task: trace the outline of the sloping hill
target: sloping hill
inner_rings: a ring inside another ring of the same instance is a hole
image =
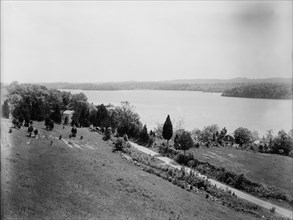
[[[39,139],[25,137],[27,129],[23,127],[19,130],[13,129],[12,133],[8,133],[10,121],[3,118],[2,122],[1,155],[2,167],[1,171],[2,183],[1,191],[2,213],[2,218],[7,219],[254,219],[253,216],[234,211],[217,203],[206,200],[203,196],[188,192],[158,177],[145,172],[122,159],[119,154],[111,153],[111,145],[103,141],[100,135],[89,132],[86,128],[78,129],[77,137],[73,139],[68,138],[70,127],[63,127],[57,124],[52,132],[43,129],[43,123],[34,122],[34,127],[39,129]],[[61,134],[66,141],[56,139]],[[78,139],[83,135],[83,140]]]

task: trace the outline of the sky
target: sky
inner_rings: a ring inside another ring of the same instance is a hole
[[[246,1],[108,1],[5,1],[1,2],[1,81],[7,83],[14,81],[23,82],[91,82],[138,81],[153,81],[179,79],[225,79],[238,77],[257,78],[282,77],[292,77],[292,1]]]

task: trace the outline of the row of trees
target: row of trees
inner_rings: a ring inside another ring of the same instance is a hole
[[[250,131],[248,128],[238,127],[232,135],[235,143],[250,149],[256,140],[259,140],[258,151],[262,153],[269,153],[287,155],[293,155],[293,130],[287,133],[283,130],[279,131],[276,136],[273,135],[272,130],[269,130],[267,134],[261,138],[259,138],[258,133],[254,131]],[[225,127],[221,129],[215,124],[204,127],[201,131],[200,129],[195,129],[191,132],[186,131],[183,129],[179,129],[174,132],[175,134],[173,140],[175,149],[179,150],[183,150],[185,155],[185,151],[194,146],[198,146],[198,143],[211,143],[222,144],[223,140],[227,133],[227,129]],[[168,115],[166,120],[163,126],[158,128],[156,131],[158,133],[162,133],[162,137],[167,141],[167,146],[173,135],[173,129],[171,121],[169,115]],[[158,135],[160,138],[160,134]]]
[[[260,83],[262,84],[258,84],[244,85],[230,89],[227,90],[223,92],[222,96],[242,97],[253,98],[258,98],[279,99],[292,99],[292,87],[291,83]]]
[[[8,87],[8,93],[6,102],[9,102],[11,112],[13,117],[21,122],[25,121],[26,123],[31,120],[42,121],[48,117],[57,123],[61,123],[61,112],[66,109],[75,97],[68,92],[52,89],[48,89],[44,86],[25,84],[19,84],[16,82],[12,82]]]
[[[139,115],[134,111],[134,107],[127,102],[123,102],[120,106],[106,106],[102,104],[97,106],[88,102],[84,93],[74,94],[65,91],[61,91],[54,89],[49,89],[43,86],[26,84],[18,84],[17,82],[13,82],[8,87],[8,94],[3,106],[4,111],[6,115],[9,115],[9,111],[11,111],[13,118],[18,122],[27,124],[32,120],[41,121],[45,120],[45,127],[50,130],[54,128],[54,123],[61,123],[62,116],[62,112],[69,109],[74,111],[71,125],[74,125],[78,127],[88,127],[91,125],[98,127],[106,128],[111,127],[113,131],[116,130],[118,134],[122,136],[125,134],[132,138],[135,138],[143,142],[148,142],[150,138],[146,125],[141,124]],[[68,118],[64,121],[65,125],[68,121]],[[6,110],[7,107],[11,109]]]

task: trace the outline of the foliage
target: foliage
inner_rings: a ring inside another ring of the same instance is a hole
[[[29,126],[27,132],[32,133],[34,129],[33,130],[33,126]]]
[[[280,130],[282,131],[279,131],[277,137],[274,139],[272,149],[272,153],[280,153],[285,155],[289,155],[289,153],[292,149],[293,151],[293,140],[291,136],[287,134],[284,130]]]
[[[280,99],[292,99],[292,87],[290,83],[262,83],[260,84],[244,85],[230,89],[226,90],[222,95],[223,96],[242,97],[253,98],[259,98]]]
[[[61,123],[61,112],[59,106],[59,104],[56,104],[54,108],[54,110],[51,114],[50,118],[55,122],[57,123]]]
[[[104,140],[106,141],[110,139],[112,134],[112,130],[109,126],[107,129],[106,127],[105,133],[103,139]]]
[[[72,137],[76,137],[77,131],[77,129],[74,125],[71,130],[71,135]]]
[[[150,138],[150,137],[147,130],[147,126],[145,124],[144,126],[140,132],[139,137],[140,141],[145,142],[143,143],[148,143],[148,142]]]
[[[124,153],[124,148],[126,148],[128,146],[126,141],[121,137],[117,138],[115,141],[113,150],[112,150],[113,152],[118,151],[123,151]]]
[[[130,137],[138,137],[140,129],[142,128],[142,125],[138,114],[134,112],[134,107],[129,104],[131,103],[127,102],[122,102],[120,106],[115,107],[114,112],[114,117],[113,121],[114,125],[117,129],[118,134],[122,137],[125,133],[126,134]]]
[[[159,139],[163,139],[162,132],[163,134],[163,124],[157,123],[157,127],[154,129],[153,133],[155,137]]]
[[[167,140],[167,144],[168,142],[172,137],[173,135],[173,128],[172,123],[170,119],[170,116],[168,115],[164,124],[163,127],[162,135],[165,140]]]
[[[51,120],[48,116],[45,120],[45,124],[46,130],[53,130],[54,126],[54,124],[53,120]]]
[[[102,104],[97,106],[96,122],[95,121],[94,125],[96,124],[96,126],[103,127],[110,127],[110,121],[109,117],[110,119],[109,113],[105,106]]]
[[[193,129],[191,132],[191,136],[194,142],[200,141],[201,137],[201,130],[197,128]]]
[[[9,94],[7,96],[12,109],[12,114],[14,118],[19,119],[23,119],[27,121],[32,120],[42,121],[43,120],[51,115],[51,111],[58,105],[59,111],[66,109],[70,103],[73,107],[75,105],[71,99],[71,94],[68,92],[62,92],[58,90],[54,89],[48,89],[44,86],[25,84],[19,84],[13,81],[8,87]],[[59,122],[59,113],[58,115],[54,121]]]
[[[234,136],[235,140],[236,143],[241,145],[246,144],[252,143],[253,138],[252,137],[252,132],[246,128],[241,127],[237,128],[234,132]]]
[[[181,134],[177,134],[174,140],[174,143],[175,149],[183,150],[184,151],[184,155],[185,155],[185,151],[192,147],[193,147],[194,143],[191,137],[191,134],[189,132],[185,131],[184,130]]]
[[[5,100],[2,106],[2,117],[7,118],[9,118],[10,110],[8,102],[8,100]]]
[[[215,141],[215,135],[219,132],[219,128],[218,125],[214,124],[204,127],[202,131],[201,132],[200,140],[204,142]]]

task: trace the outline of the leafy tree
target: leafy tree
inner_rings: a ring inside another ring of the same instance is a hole
[[[173,135],[173,128],[172,123],[170,119],[170,116],[168,115],[164,124],[163,127],[162,135],[165,140],[167,140],[167,147],[169,143],[170,138],[171,139]]]
[[[193,139],[192,141],[191,134],[189,132],[185,131],[183,132],[177,136],[176,142],[177,148],[178,149],[183,150],[184,152],[184,157],[185,155],[185,151],[192,147],[194,144]]]
[[[79,93],[77,94],[73,94],[69,104],[68,105],[69,108],[75,110],[73,111],[78,111],[79,107],[80,109],[80,104],[87,104],[88,106],[87,99],[87,98],[85,94],[83,93]]]
[[[291,136],[287,134],[284,130],[280,130],[282,131],[279,131],[277,136],[274,140],[273,142],[272,153],[274,153],[288,155],[291,150],[293,150],[293,141]]]
[[[140,133],[140,140],[145,143],[149,141],[150,137],[148,133],[146,125],[145,124],[141,132]]]
[[[5,118],[9,118],[10,108],[9,107],[8,100],[5,100],[2,106],[2,116]]]
[[[200,136],[201,141],[205,142],[214,141],[215,141],[215,137],[218,132],[219,132],[219,128],[218,125],[214,124],[210,125],[205,127],[204,128],[201,132],[201,138]]]
[[[265,139],[268,143],[268,151],[271,151],[273,147],[274,143],[272,142],[274,142],[274,138],[273,131],[272,129],[268,130],[265,138]]]
[[[155,137],[160,138],[158,139],[163,139],[162,132],[163,134],[163,124],[157,123],[157,127],[155,128],[154,129],[153,133]]]
[[[197,128],[193,129],[191,132],[191,136],[193,140],[193,141],[197,142],[195,141],[200,141],[201,139],[201,130]]]
[[[114,116],[113,121],[114,125],[117,129],[118,134],[122,137],[125,133],[126,134],[130,137],[137,137],[142,126],[140,119],[138,114],[134,112],[134,107],[129,104],[129,102],[123,102],[122,101],[121,106],[116,107],[114,110]]]
[[[68,106],[72,98],[72,94],[69,92],[63,91],[61,92],[62,100],[62,110],[65,110]]]
[[[45,119],[45,125],[44,123],[45,127],[49,126],[50,119],[51,118],[47,117]]]
[[[56,104],[54,108],[54,111],[52,113],[50,118],[55,122],[57,123],[61,123],[61,113],[60,109],[59,104]]]
[[[238,128],[234,131],[234,135],[235,141],[236,143],[241,145],[246,144],[247,144],[251,143],[253,139],[252,134],[252,132],[246,128],[240,127]]]
[[[98,105],[97,108],[96,122],[97,126],[102,127],[109,127],[107,123],[108,123],[107,121],[109,120],[109,116],[108,111],[104,105],[102,104],[100,105]]]

